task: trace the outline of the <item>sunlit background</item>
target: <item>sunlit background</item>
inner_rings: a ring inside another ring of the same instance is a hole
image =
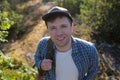
[[[0,0],[0,80],[34,80],[36,79],[37,69],[32,67],[34,64],[34,59],[33,57],[38,43],[41,38],[48,35],[47,30],[45,26],[45,23],[41,20],[41,16],[46,13],[47,10],[56,5],[64,7],[70,10],[74,20],[74,27],[75,25],[74,33],[73,35],[80,38],[93,42],[98,50],[99,54],[99,68],[98,79],[96,80],[120,80],[120,27],[120,0]]]

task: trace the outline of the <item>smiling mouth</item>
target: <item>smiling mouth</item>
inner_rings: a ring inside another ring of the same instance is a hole
[[[62,41],[66,38],[64,37],[62,38],[57,39],[58,41]]]

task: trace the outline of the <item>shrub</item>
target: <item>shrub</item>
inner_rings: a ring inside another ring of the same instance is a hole
[[[16,8],[16,10],[10,6],[13,6],[7,1],[9,0],[0,0],[0,10],[1,8],[0,15],[0,42],[4,42],[8,40],[6,39],[17,39],[19,36],[20,35],[25,32],[25,30],[23,26],[22,27],[21,23],[23,17],[23,15],[24,14],[20,13],[19,9],[18,12]]]
[[[7,56],[5,56],[0,50],[0,80],[34,80],[36,72],[36,69],[34,69],[28,66],[27,63],[23,62],[20,62],[11,57]]]

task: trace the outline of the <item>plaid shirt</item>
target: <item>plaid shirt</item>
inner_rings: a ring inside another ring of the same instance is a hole
[[[72,57],[75,64],[77,68],[79,73],[79,77],[78,80],[93,80],[93,78],[97,75],[98,71],[98,54],[96,49],[92,43],[88,42],[87,41],[72,37]],[[49,38],[42,38],[39,43],[34,57],[35,61],[35,65],[40,69],[40,65],[41,61],[45,58],[47,49],[47,42]],[[56,80],[55,77],[55,67],[51,67],[53,68],[49,71],[48,72],[45,77],[45,80]]]

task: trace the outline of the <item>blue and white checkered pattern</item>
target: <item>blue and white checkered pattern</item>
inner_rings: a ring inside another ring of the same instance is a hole
[[[95,77],[97,75],[98,71],[98,54],[96,49],[92,43],[88,42],[87,41],[72,37],[72,56],[74,63],[75,61],[75,65],[76,65],[79,72],[79,79],[77,80],[92,80],[94,76]],[[42,59],[43,60],[45,57],[47,49],[47,42],[49,38],[42,38],[39,43],[34,57],[35,58],[35,62],[36,66],[40,69],[40,65]],[[48,73],[47,75],[46,73],[46,76],[45,80],[56,80],[55,77],[55,67],[53,67]]]

